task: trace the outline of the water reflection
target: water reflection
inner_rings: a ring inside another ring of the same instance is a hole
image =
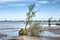
[[[0,29],[3,28],[20,28],[24,27],[24,22],[0,22]],[[18,33],[18,31],[12,30],[0,30],[0,34],[4,34],[8,35],[8,36],[0,39],[1,40],[8,40],[9,36],[19,36]],[[42,34],[43,36],[50,37],[58,37],[56,36],[60,37],[58,36],[60,35],[54,34],[48,31],[44,31]],[[41,22],[40,24],[45,27],[48,27],[48,24],[47,26],[48,22]],[[57,23],[58,22],[51,22],[52,25],[53,23],[53,25]],[[48,40],[48,39],[43,37],[42,40]],[[54,25],[53,27],[55,27]],[[56,25],[56,27],[57,27],[57,26]]]
[[[0,34],[5,34],[9,36],[18,36],[18,31],[6,30],[0,30]]]
[[[45,31],[41,34],[44,36],[49,37],[60,37],[60,34],[55,34],[51,32],[47,31]]]
[[[48,31],[45,31],[41,34],[45,37],[41,37],[41,40],[56,40],[54,39],[58,37],[59,39],[60,35],[52,33]],[[15,32],[5,30],[4,31],[0,31],[0,34],[7,34],[8,36],[0,39],[1,40],[9,40],[9,37],[14,36],[18,36],[18,31],[13,31]]]

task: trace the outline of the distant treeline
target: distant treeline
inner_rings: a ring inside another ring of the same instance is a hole
[[[10,21],[6,20],[4,21],[0,21],[1,22],[27,22],[23,20],[17,21]],[[30,21],[33,22],[48,22],[49,20],[32,20],[34,21]],[[51,23],[52,22],[60,22],[60,20],[50,20]]]

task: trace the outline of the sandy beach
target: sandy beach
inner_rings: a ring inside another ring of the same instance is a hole
[[[60,34],[60,28],[55,28],[57,29],[50,29],[46,31],[49,31],[56,34]]]
[[[20,36],[14,39],[8,39],[11,40],[60,40],[60,37],[41,37],[33,36],[23,35],[25,36]],[[13,37],[12,36],[12,38],[13,38]]]
[[[21,36],[14,36],[6,37],[6,39],[1,39],[2,37],[0,39],[1,40],[60,40],[60,37],[44,37],[34,36],[25,35]],[[4,38],[4,37],[3,36],[3,38]]]
[[[56,37],[52,37],[50,36],[51,37],[44,36],[46,37],[34,36],[25,35],[21,36],[8,36],[7,38],[7,35],[1,34],[0,35],[0,39],[6,37],[7,40],[60,40],[60,36]],[[53,33],[58,34],[60,35],[60,28],[55,28],[57,29],[51,29],[47,30]],[[5,39],[4,38],[4,40],[5,40]]]

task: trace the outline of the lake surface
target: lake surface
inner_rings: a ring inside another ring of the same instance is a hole
[[[25,25],[24,22],[0,22],[0,34],[6,34],[10,36],[18,36],[18,31],[14,31],[17,30],[19,29],[17,28],[21,29],[19,28],[24,28]],[[44,27],[48,26],[48,22],[42,22],[40,23],[42,26],[46,26]],[[55,25],[57,22],[51,22],[52,25]],[[55,26],[53,26],[53,27],[54,27]],[[7,28],[7,29],[6,30],[6,28]],[[13,29],[14,28],[16,29]]]
[[[18,31],[15,30],[19,30],[20,28],[23,28],[24,27],[24,23],[23,22],[0,22],[0,34],[6,34],[10,36],[18,36]],[[19,28],[19,29],[18,28]]]
[[[0,34],[5,34],[9,36],[19,36],[18,31],[16,31],[21,29],[19,28],[24,28],[25,25],[24,22],[0,22]],[[57,35],[56,35],[50,32],[46,31],[42,33],[44,34],[42,35],[47,36],[59,36]],[[48,27],[48,22],[41,22],[40,24],[45,27]],[[50,27],[57,27],[55,24],[58,22],[51,22],[52,26]]]

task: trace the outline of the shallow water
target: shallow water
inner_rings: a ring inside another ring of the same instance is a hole
[[[6,30],[0,30],[0,34],[5,34],[9,36],[19,36],[18,33],[18,31]]]
[[[3,31],[3,28],[21,28],[25,26],[23,22],[0,22],[0,34],[5,34],[9,36],[19,36],[18,31],[15,31],[20,29],[4,29]],[[44,31],[42,34],[43,36],[50,37],[60,37],[60,35],[56,34],[54,34],[48,31]],[[47,22],[42,23],[40,23],[45,25],[43,25],[41,26],[48,27],[48,26],[47,24],[46,26]],[[8,40],[6,37],[1,39],[0,40]],[[52,25],[54,26],[50,26],[53,27],[58,27],[56,25]],[[55,22],[54,24],[56,24]],[[52,22],[52,24],[53,24],[53,23]]]
[[[60,37],[60,34],[55,34],[51,32],[47,31],[45,31],[41,34],[44,36],[49,37]]]

